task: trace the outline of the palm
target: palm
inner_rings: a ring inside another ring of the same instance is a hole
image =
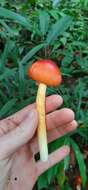
[[[24,190],[24,189],[28,190],[32,188],[32,184],[34,184],[36,180],[37,176],[36,178],[36,163],[35,163],[33,158],[33,154],[30,149],[29,145],[25,145],[25,146],[19,149],[20,150],[16,152],[12,157],[13,160],[14,158],[14,161],[12,165],[11,172],[10,180],[9,182],[8,189],[14,190],[15,189],[19,189]]]
[[[4,168],[8,170],[6,173],[8,172],[9,173],[8,178],[8,184],[6,188],[6,190],[19,190],[17,189],[25,190],[23,189],[28,190],[32,189],[33,185],[35,182],[38,176],[50,167],[65,157],[68,153],[68,151],[65,146],[64,146],[50,155],[47,163],[42,163],[41,161],[35,162],[34,156],[38,151],[38,146],[36,134],[35,133],[35,137],[32,138],[34,131],[29,130],[21,127],[23,121],[27,115],[27,113],[36,105],[31,105],[26,108],[12,116],[8,118],[1,121],[0,124],[0,131],[1,141],[3,136],[4,140],[2,144],[0,145],[5,148],[0,152],[0,157],[2,162],[7,162],[3,165],[7,165],[9,166]],[[52,113],[48,114],[47,117],[47,127],[49,131],[48,132],[48,142],[50,142],[63,135],[66,133],[71,131],[75,129],[77,125],[75,121],[74,120],[74,115],[72,111],[68,109],[62,109],[57,111],[53,111],[61,104],[61,98],[57,103],[57,98],[54,96],[52,96],[48,98],[46,108],[46,112],[51,112],[52,110]],[[21,136],[22,136],[23,134],[24,142],[22,142]],[[37,126],[37,121],[35,117],[36,124]],[[28,121],[28,127],[29,125],[29,119]],[[27,133],[23,130],[27,130]],[[5,141],[7,141],[7,144],[5,144]],[[24,123],[23,122],[23,127],[24,127]],[[17,131],[17,136],[16,134]]]

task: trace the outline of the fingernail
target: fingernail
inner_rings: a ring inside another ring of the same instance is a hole
[[[63,98],[59,95],[55,95],[55,100],[54,98],[55,102],[58,102],[58,104],[62,104],[63,102]]]
[[[78,127],[78,124],[76,120],[73,120],[73,125],[75,129]]]
[[[70,151],[70,147],[67,145],[62,146],[64,147],[64,150],[68,155]]]
[[[63,98],[59,95],[54,95],[53,102],[55,102],[59,104],[62,104],[63,102]]]

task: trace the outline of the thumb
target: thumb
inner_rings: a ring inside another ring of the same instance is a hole
[[[49,155],[48,159],[49,160],[45,162],[39,161],[36,163],[37,173],[38,177],[39,176],[48,169],[50,168],[61,161],[62,160],[69,154],[70,150],[70,148],[66,145],[63,146]]]
[[[17,125],[17,128],[5,135],[1,137],[0,138],[0,160],[6,158],[16,151],[19,148],[28,142],[33,136],[37,127],[38,121],[37,112],[34,108],[33,110],[31,110],[25,119],[25,121],[24,119],[18,127]]]

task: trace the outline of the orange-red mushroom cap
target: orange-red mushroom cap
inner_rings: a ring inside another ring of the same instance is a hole
[[[31,78],[39,83],[43,83],[47,85],[48,86],[57,86],[61,83],[62,79],[60,70],[59,69],[55,63],[53,61],[49,60],[39,60],[34,63],[32,65],[28,70],[28,74],[30,78]]]

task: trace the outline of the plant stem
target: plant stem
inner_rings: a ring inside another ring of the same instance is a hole
[[[46,89],[46,85],[41,83],[40,85],[39,83],[39,87],[38,89],[36,101],[38,114],[39,114],[39,118],[38,133],[38,139],[40,154],[40,159],[43,161],[47,161],[48,159],[48,152],[47,141],[46,126],[45,111],[45,99]]]

